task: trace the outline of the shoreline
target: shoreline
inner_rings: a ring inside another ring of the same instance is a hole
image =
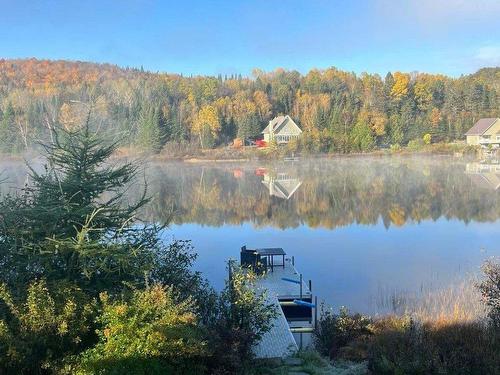
[[[241,163],[271,161],[281,161],[291,156],[284,150],[279,150],[272,153],[265,149],[247,148],[240,149],[218,148],[206,150],[199,150],[199,153],[191,153],[183,155],[169,155],[164,153],[152,154],[133,149],[121,148],[110,158],[116,160],[134,158],[144,159],[156,162],[177,162],[189,164],[214,163]],[[483,156],[481,150],[475,149],[463,144],[449,143],[434,144],[418,150],[414,150],[403,148],[399,150],[383,149],[376,149],[368,152],[336,153],[298,153],[292,156],[298,160],[305,159],[330,159],[347,158],[370,157],[408,157],[421,156],[425,157],[434,156],[447,156],[457,158],[471,158],[479,159]],[[11,154],[0,154],[0,162],[19,162],[29,160],[33,160],[42,157],[41,153],[31,150],[22,154],[15,155]]]

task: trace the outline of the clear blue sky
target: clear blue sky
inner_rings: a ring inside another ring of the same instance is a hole
[[[192,74],[240,73],[247,75],[256,67],[266,70],[282,67],[305,72],[312,68],[324,68],[335,66],[344,70],[385,74],[388,70],[425,71],[457,76],[463,73],[471,73],[482,66],[500,66],[500,0],[284,0],[210,1],[180,0],[176,1],[128,0],[70,0],[40,1],[0,0],[0,58],[28,57],[109,62],[122,66],[143,67],[148,70]]]

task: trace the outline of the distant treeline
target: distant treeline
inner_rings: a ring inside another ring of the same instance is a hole
[[[457,78],[421,73],[389,73],[383,78],[375,74],[355,74],[334,69],[312,70],[307,74],[279,69],[272,72],[254,71],[252,78],[230,75],[185,77],[181,75],[145,72],[141,69],[123,69],[113,65],[77,62],[28,59],[24,60],[0,60],[0,152],[9,153],[21,152],[41,140],[50,138],[50,129],[61,127],[70,128],[85,120],[90,105],[101,130],[119,137],[123,145],[158,152],[169,142],[195,143],[205,148],[228,144],[235,138],[252,138],[258,136],[270,119],[279,114],[290,114],[304,131],[299,147],[318,152],[340,152],[363,151],[383,146],[404,145],[413,140],[421,141],[427,133],[426,141],[449,141],[462,138],[475,121],[482,117],[500,116],[500,68],[484,68],[474,74]]]

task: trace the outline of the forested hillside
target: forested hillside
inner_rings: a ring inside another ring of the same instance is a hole
[[[500,116],[500,68],[484,68],[474,74],[457,78],[421,73],[390,72],[384,77],[374,74],[355,74],[331,68],[324,70],[312,70],[304,76],[298,72],[280,69],[270,72],[255,70],[251,78],[236,76],[207,76],[185,77],[175,74],[151,73],[136,69],[124,69],[108,64],[28,59],[30,60],[0,60],[0,152],[17,153],[33,146],[37,141],[50,138],[50,129],[61,127],[70,128],[83,119],[87,112],[89,102],[94,104],[93,116],[100,129],[119,138],[124,146],[131,146],[158,153],[167,142],[191,142],[205,148],[227,144],[235,138],[251,138],[257,136],[271,118],[279,114],[290,114],[305,132],[300,142],[302,147],[317,152],[345,152],[369,150],[376,147],[394,144],[404,145],[414,139],[421,140],[425,134],[430,134],[433,141],[460,139],[478,118]]]

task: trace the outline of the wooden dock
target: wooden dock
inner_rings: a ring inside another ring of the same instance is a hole
[[[293,302],[298,300],[312,302],[312,295],[310,289],[295,267],[291,259],[285,257],[284,250],[279,249],[256,249],[255,251],[265,257],[277,256],[283,260],[277,265],[272,258],[268,263],[267,271],[261,276],[258,279],[255,286],[259,292],[266,292],[267,303],[274,305],[278,313],[277,317],[273,320],[271,330],[264,335],[258,344],[254,349],[254,353],[257,358],[283,358],[291,355],[298,350],[298,347],[289,324],[285,311],[292,309],[299,311],[299,316],[301,310],[310,313],[310,308],[299,306]],[[312,313],[308,321],[311,322]]]

